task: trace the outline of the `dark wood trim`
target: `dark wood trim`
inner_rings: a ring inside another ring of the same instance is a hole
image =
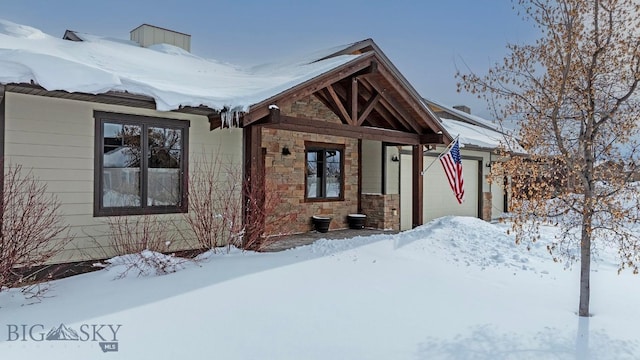
[[[387,164],[386,160],[387,152],[387,147],[385,142],[382,142],[381,145],[381,160],[380,158],[381,164],[381,192],[384,196],[385,195],[387,194],[387,187],[386,189],[387,181],[386,179],[387,175]]]
[[[368,73],[372,71],[372,62],[371,60],[375,58],[375,54],[371,53],[359,57],[315,78],[293,87],[277,95],[263,101],[250,107],[249,112],[245,114],[244,121],[245,126],[249,125],[267,116],[268,116],[268,107],[273,104],[278,106],[278,100],[285,99],[292,101],[306,97],[339,81],[357,73]]]
[[[316,98],[320,100],[324,105],[340,118],[340,119],[343,123],[347,123],[347,120],[342,118],[342,117],[339,111],[335,106],[333,102],[329,100],[330,96],[327,89],[325,88],[313,94]]]
[[[212,131],[218,128],[221,128],[222,126],[222,120],[219,114],[212,114],[207,116],[210,124],[210,126],[209,130]]]
[[[408,104],[423,121],[425,125],[431,128],[435,132],[441,131],[441,127],[438,120],[422,101],[422,98],[418,96],[413,96],[412,91],[413,89],[408,82],[398,75],[394,69],[388,70],[383,66],[378,67],[378,73],[386,79],[389,83]]]
[[[265,100],[260,104],[252,106],[249,113],[245,115],[243,126],[258,122],[262,124],[269,115],[264,107],[273,104],[277,105],[278,100],[294,101],[299,98],[313,94],[339,117],[343,124],[355,126],[366,124],[374,128],[396,130],[402,133],[413,133],[419,135],[427,135],[424,139],[405,141],[394,140],[390,142],[411,144],[444,143],[444,136],[433,137],[436,132],[446,133],[438,126],[434,129],[425,119],[430,119],[431,115],[426,107],[416,108],[409,105],[415,105],[415,100],[405,98],[410,93],[405,89],[404,93],[395,88],[400,82],[393,73],[378,67],[375,75],[364,76],[372,72],[371,59],[362,64],[360,70],[353,68],[351,74],[343,72],[340,78],[340,73],[336,72],[331,76],[325,74],[318,78],[323,80],[307,81],[306,87],[300,84],[299,91],[293,92],[288,90],[271,99],[269,103]],[[375,109],[379,115],[369,118]],[[288,125],[287,130],[297,131]],[[339,135],[352,137],[354,135]],[[352,66],[359,63],[355,61]],[[288,99],[284,94],[289,94]],[[373,140],[384,140],[377,138]]]
[[[103,155],[103,127],[102,123],[94,113],[94,165],[94,178],[93,185],[94,183],[93,196],[93,216],[100,216],[103,200],[102,192],[103,184],[102,173]]]
[[[281,122],[281,112],[279,108],[278,108],[275,107],[270,109],[270,121],[277,124]]]
[[[420,138],[420,143],[424,145],[429,144],[433,145],[434,144],[444,144],[444,135],[441,133],[437,134],[423,134],[419,136]]]
[[[358,168],[358,175],[357,184],[358,188],[357,195],[357,212],[361,214],[362,212],[362,179],[363,175],[362,166],[362,139],[357,139],[357,148],[358,160],[357,164]]]
[[[37,85],[25,84],[11,84],[6,86],[6,91],[15,93],[41,96],[99,103],[149,109],[155,109],[156,107],[154,99],[150,97],[126,93],[110,92],[96,95],[76,92],[72,93],[58,90],[53,91],[49,91]]]
[[[139,108],[156,110],[156,105],[155,100],[151,97],[123,92],[110,91],[102,94],[90,94],[77,92],[71,93],[59,90],[49,91],[37,85],[27,84],[10,84],[5,86],[7,92],[30,95],[47,97],[90,102]],[[205,106],[194,107],[186,106],[171,112],[186,113],[196,115],[207,116],[213,118],[217,117],[220,118],[220,112]]]
[[[412,229],[423,224],[423,201],[424,197],[423,188],[423,178],[422,174],[423,168],[423,145],[414,145],[412,149],[412,225]]]
[[[94,131],[94,199],[93,203],[94,217],[156,214],[183,213],[188,211],[189,137],[190,121],[174,119],[99,111],[95,110],[93,115],[95,120]],[[140,180],[141,187],[140,206],[134,207],[111,207],[107,208],[103,206],[103,190],[104,186],[103,175],[103,140],[104,134],[103,123],[110,123],[140,125],[144,128],[156,126],[180,130],[182,134],[180,173],[180,204],[176,206],[147,206],[146,201],[148,196],[147,191],[148,169],[146,163],[148,149],[143,145],[148,143],[146,130],[141,132],[141,159],[145,163],[140,165]]]
[[[323,134],[360,139],[364,139],[380,141],[384,141],[396,144],[414,145],[421,143],[420,135],[394,130],[378,128],[331,123],[323,120],[300,118],[284,115],[280,115],[280,122],[276,123],[272,120],[268,120],[262,126],[284,130],[303,132],[308,133]]]
[[[375,77],[381,74],[385,77],[390,79],[394,79],[397,86],[405,89],[401,93],[410,106],[415,106],[417,103],[417,108],[422,108],[423,110],[417,113],[426,113],[429,119],[427,123],[431,122],[431,128],[435,133],[439,127],[437,119],[431,110],[426,107],[422,102],[422,98],[395,66],[381,49],[375,43],[372,39],[366,39],[319,59],[318,61],[345,54],[359,54],[368,52],[375,54],[375,58],[372,62],[372,68],[369,72],[367,78],[371,77]],[[445,131],[445,139],[447,144],[454,139]],[[379,62],[382,66],[377,66]]]
[[[402,105],[393,98],[391,92],[387,89],[372,81],[363,81],[363,84],[370,89],[371,93],[379,93],[381,97],[379,104],[376,108],[380,114],[380,109],[382,109],[388,113],[392,120],[387,120],[396,128],[401,127],[412,131],[416,133],[422,133],[423,128],[416,123],[408,112],[404,108]]]
[[[337,114],[342,120],[348,124],[353,124],[353,121],[343,104],[341,99],[340,98],[337,94],[333,86],[334,85],[330,85],[326,88],[332,100],[339,112],[339,114]]]
[[[4,218],[3,214],[4,204],[4,179],[5,173],[4,169],[5,151],[5,144],[6,122],[6,94],[4,85],[0,85],[0,161],[0,165],[2,165],[2,171],[0,171],[0,230],[3,226],[2,219]]]
[[[483,183],[483,171],[484,163],[482,158],[481,157],[478,161],[478,172],[477,176],[478,180],[478,193],[479,198],[477,211],[478,217],[478,218],[483,219],[484,198]],[[463,170],[463,176],[464,174],[464,168]]]
[[[183,140],[183,145],[182,143],[184,159],[181,159],[182,162],[181,167],[181,212],[188,212],[189,206],[189,164],[190,139],[189,132],[190,122],[187,122],[186,127],[182,132]]]
[[[305,141],[305,148],[309,147],[312,148],[325,149],[334,150],[332,149],[340,150],[344,150],[345,146],[345,144],[341,143],[329,143],[325,142],[309,141]]]
[[[249,129],[251,134],[250,139],[249,158],[250,176],[249,180],[252,181],[253,178],[259,176],[262,167],[260,162],[262,150],[262,128],[259,126],[254,126]]]
[[[345,201],[345,196],[344,192],[345,188],[345,164],[346,152],[345,154],[346,145],[339,143],[328,143],[309,141],[305,141],[305,155],[304,159],[305,163],[304,184],[305,189],[304,202],[328,202]],[[336,198],[322,197],[311,198],[307,197],[307,189],[308,189],[306,168],[307,154],[307,150],[339,150],[341,155],[340,162],[341,171],[340,192],[340,196]]]
[[[351,124],[354,125],[361,125],[358,120],[359,119],[358,114],[358,95],[359,97],[358,90],[358,82],[357,77],[353,77],[351,80]]]
[[[242,155],[243,163],[243,173],[242,196],[243,199],[242,204],[248,204],[248,188],[247,190],[248,183],[251,177],[251,168],[250,164],[251,154],[251,146],[252,140],[251,136],[252,132],[251,129],[254,127],[246,127],[242,129],[243,133],[242,139],[243,141],[243,151]],[[247,206],[243,205],[242,208],[242,220],[244,228],[246,229],[249,222],[249,214],[247,210]]]
[[[392,110],[392,115],[407,128],[412,129],[415,133],[421,134],[423,130],[415,121],[410,121],[407,119],[413,119],[413,117],[406,111],[404,107],[397,102],[390,94],[386,89],[380,86],[374,81],[370,81],[368,82],[375,91],[380,94],[388,106],[389,110]]]
[[[257,124],[252,126],[243,128],[243,149],[244,169],[243,196],[242,219],[246,233],[245,239],[254,239],[262,235],[265,229],[265,225],[264,220],[259,213],[264,211],[265,201],[262,197],[265,193],[266,183],[265,174],[264,159],[265,155],[262,148],[262,127]],[[254,216],[260,217],[261,221],[260,225],[256,227],[256,222]],[[251,232],[257,231],[261,233],[257,236]],[[257,196],[260,198],[251,199],[250,196]],[[256,189],[252,186],[258,186],[262,188]],[[251,201],[255,201],[255,204],[250,204]]]
[[[369,100],[365,105],[360,115],[358,115],[356,124],[354,125],[361,126],[362,124],[367,118],[371,112],[378,103],[381,96],[379,93],[375,93]]]
[[[509,184],[508,179],[507,177],[504,177],[503,182],[503,212],[509,212],[509,193],[508,188]]]

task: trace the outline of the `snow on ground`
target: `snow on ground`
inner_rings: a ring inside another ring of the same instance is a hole
[[[640,278],[625,272],[618,276],[612,260],[605,259],[595,264],[592,279],[592,317],[582,322],[576,315],[578,295],[578,272],[552,262],[543,245],[553,234],[553,229],[545,229],[545,237],[528,252],[525,246],[516,246],[505,225],[492,225],[474,218],[444,217],[419,228],[394,235],[380,235],[342,240],[320,240],[311,245],[276,253],[254,253],[235,250],[229,253],[208,254],[198,263],[181,264],[185,268],[169,275],[145,277],[129,276],[119,279],[114,268],[53,282],[48,298],[30,305],[15,290],[0,294],[0,353],[3,359],[100,359],[550,359],[636,359],[640,357],[640,332],[636,331],[640,314]],[[50,332],[55,337],[75,340],[43,340]]]

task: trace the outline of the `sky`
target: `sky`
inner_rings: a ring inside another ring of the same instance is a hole
[[[485,101],[472,94],[457,92],[455,71],[483,73],[506,56],[506,43],[531,43],[536,37],[531,24],[521,19],[510,0],[413,0],[380,1],[376,0],[324,0],[320,1],[254,0],[169,1],[165,0],[113,0],[105,2],[69,0],[0,0],[0,18],[39,29],[51,35],[62,37],[66,29],[93,34],[128,39],[129,31],[144,23],[171,29],[192,35],[191,51],[196,55],[238,65],[256,65],[370,38],[374,40],[419,93],[423,96],[450,106],[463,104],[469,106],[474,114],[491,119],[491,114]]]

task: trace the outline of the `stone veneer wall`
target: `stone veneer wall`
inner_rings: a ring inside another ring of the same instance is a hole
[[[392,230],[399,231],[400,220],[399,215],[400,198],[399,194],[362,194],[362,198],[361,205],[363,214],[367,215],[367,219],[366,226],[379,229]]]
[[[357,139],[318,134],[314,134],[264,128],[262,132],[262,147],[266,149],[265,160],[266,190],[277,200],[267,206],[273,207],[266,210],[271,215],[266,222],[265,236],[306,232],[314,229],[310,218],[315,215],[329,216],[333,218],[330,229],[334,230],[348,227],[346,216],[350,213],[356,213],[358,204],[358,162]],[[344,160],[344,201],[305,201],[305,141],[344,145],[345,149]],[[303,118],[322,119],[327,121],[340,123],[339,118],[314,97],[308,97],[289,104],[278,104],[282,114]],[[282,149],[285,145],[289,150],[291,155],[282,155]]]

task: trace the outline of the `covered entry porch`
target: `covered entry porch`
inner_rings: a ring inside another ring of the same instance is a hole
[[[347,215],[356,213],[367,215],[367,227],[400,230],[399,195],[384,191],[388,177],[399,177],[389,164],[388,154],[384,149],[396,146],[409,146],[412,150],[412,227],[423,223],[423,185],[422,176],[424,144],[446,144],[450,139],[437,118],[422,102],[415,91],[372,41],[365,41],[349,51],[363,54],[352,61],[251,107],[242,120],[244,143],[245,175],[251,185],[264,194],[259,205],[245,214],[245,221],[252,224],[261,222],[255,229],[263,236],[277,236],[307,232],[313,229],[312,216],[331,217],[330,231],[347,228]]]

